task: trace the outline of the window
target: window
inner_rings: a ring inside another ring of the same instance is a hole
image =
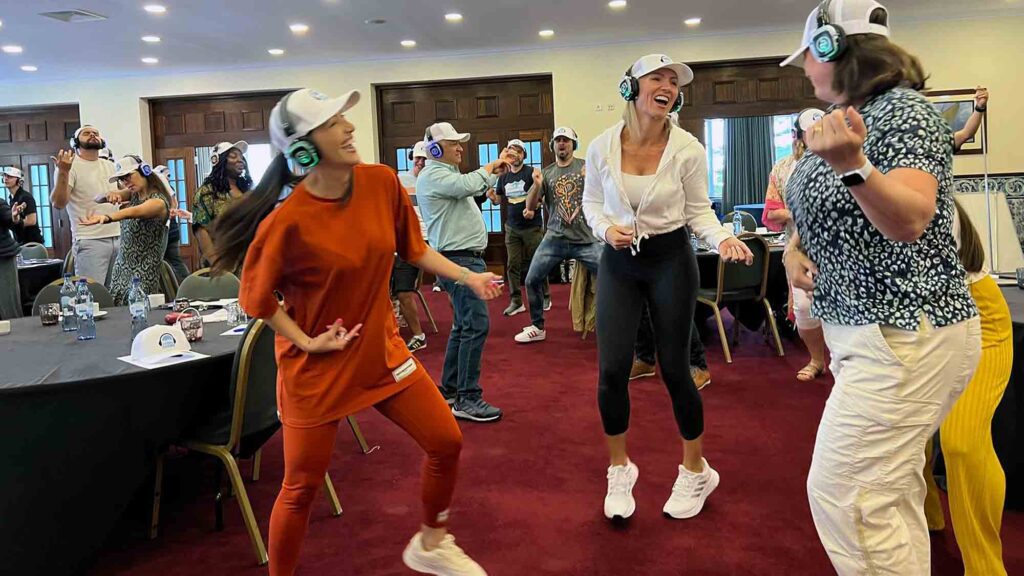
[[[774,163],[793,153],[793,140],[792,131],[797,115],[791,114],[789,115],[779,115],[773,116]]]
[[[400,147],[396,149],[397,166],[396,167],[399,174],[409,172],[412,170],[414,164],[409,158],[413,149],[410,147]]]
[[[53,248],[53,229],[50,199],[49,164],[30,164],[30,173],[31,193],[37,206],[37,223],[43,235],[44,245],[48,248]]]
[[[724,119],[710,119],[705,121],[705,136],[708,170],[709,179],[708,192],[710,198],[714,200],[721,200],[724,188],[725,164],[725,150],[726,136]]]
[[[500,233],[502,229],[500,205],[495,205],[488,199],[483,204],[481,208],[486,230],[490,233]],[[497,143],[480,143],[478,146],[478,155],[480,166],[486,165],[499,157],[499,148]]]
[[[538,169],[543,169],[542,141],[526,141],[525,143],[527,147],[527,159],[526,164]]]
[[[186,183],[184,165],[184,159],[180,158],[170,158],[167,161],[169,183],[174,191],[179,208],[182,208],[188,205],[188,192],[186,188]],[[189,224],[186,222],[179,222],[180,228],[180,245],[190,245],[190,234]]]

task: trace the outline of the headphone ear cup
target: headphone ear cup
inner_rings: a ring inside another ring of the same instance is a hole
[[[671,110],[674,113],[678,113],[681,109],[683,105],[684,101],[682,89],[681,88],[678,96]]]
[[[153,170],[151,166],[145,163],[142,163],[139,168],[140,171],[143,176],[148,177],[153,174]]]
[[[443,155],[443,150],[440,144],[436,141],[431,141],[427,146],[427,150],[431,157],[435,159],[440,159]]]
[[[310,142],[300,139],[291,144],[287,151],[288,156],[291,158],[300,166],[307,169],[311,168],[318,164],[320,160],[319,154],[315,146]]]
[[[831,24],[825,24],[817,29],[813,34],[810,49],[816,60],[824,63],[833,62],[839,59],[845,51],[846,47],[845,33],[841,27]]]
[[[638,81],[636,78],[626,75],[621,81],[619,87],[620,94],[624,100],[628,102],[635,101],[638,95],[639,89]]]

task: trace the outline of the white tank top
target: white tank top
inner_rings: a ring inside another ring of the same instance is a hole
[[[655,178],[656,174],[647,175],[641,176],[624,173],[622,173],[622,178],[624,191],[631,206],[634,212],[638,209],[641,200]]]

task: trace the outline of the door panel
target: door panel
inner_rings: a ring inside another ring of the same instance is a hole
[[[198,188],[195,170],[195,149],[191,147],[178,147],[178,148],[156,149],[155,161],[158,165],[162,164],[169,168],[170,182],[175,191],[179,207],[191,211],[194,191]],[[183,223],[181,230],[181,243],[179,248],[182,259],[191,272],[199,268],[198,245],[193,234],[191,224]]]

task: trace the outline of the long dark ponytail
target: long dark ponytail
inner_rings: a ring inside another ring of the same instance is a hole
[[[254,190],[249,193],[214,220],[212,227],[212,236],[215,247],[211,272],[215,275],[236,270],[244,261],[247,249],[253,240],[260,224],[270,213],[276,205],[283,189],[287,186],[296,184],[302,178],[292,173],[286,157],[279,153],[272,162]]]

